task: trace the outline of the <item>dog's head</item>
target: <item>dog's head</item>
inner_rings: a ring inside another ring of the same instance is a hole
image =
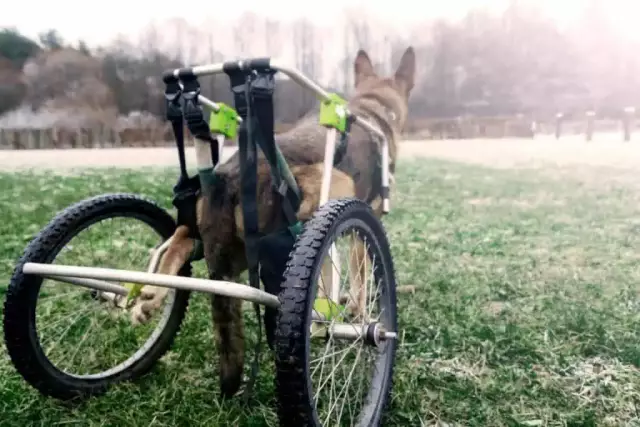
[[[353,99],[372,98],[381,104],[387,110],[391,125],[399,131],[403,130],[408,116],[408,101],[410,93],[414,85],[415,71],[416,66],[415,55],[413,47],[408,47],[403,54],[399,64],[393,76],[383,77],[377,74],[367,53],[361,49],[357,53],[354,64],[355,78],[355,94]]]

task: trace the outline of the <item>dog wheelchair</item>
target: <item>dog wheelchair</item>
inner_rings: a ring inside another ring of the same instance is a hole
[[[332,171],[346,147],[350,126],[360,126],[379,139],[381,149],[383,214],[389,211],[389,147],[384,134],[373,124],[348,112],[346,100],[328,92],[299,72],[266,57],[167,71],[163,77],[168,118],[174,128],[181,172],[173,193],[178,220],[157,204],[138,195],[126,193],[106,194],[80,201],[57,214],[28,244],[12,275],[4,307],[4,337],[14,367],[27,382],[42,394],[66,401],[105,393],[111,385],[143,376],[169,350],[185,316],[190,292],[201,292],[241,299],[266,308],[264,321],[275,362],[275,380],[280,426],[379,425],[390,394],[397,341],[396,286],[392,255],[383,225],[367,204],[355,198],[329,199]],[[155,273],[179,224],[194,224],[195,201],[199,192],[206,193],[211,187],[226,139],[238,138],[243,218],[249,285],[190,277],[193,263],[203,258],[202,253],[192,256],[176,276]],[[319,124],[327,128],[319,210],[303,224],[295,217],[303,195],[274,138],[273,97],[278,71],[314,93],[321,102]],[[287,227],[264,237],[258,228],[256,193],[258,146],[270,167],[273,194],[279,199]],[[155,321],[134,326],[126,313],[131,304],[144,296],[145,284],[170,290]],[[209,100],[200,93],[199,76],[225,73],[229,78],[236,108]],[[190,177],[187,171],[183,130],[185,122],[194,139],[198,173]],[[348,279],[357,276],[361,288],[343,290],[342,268],[357,263],[357,272],[348,271]],[[337,239],[348,234],[346,257]],[[121,220],[134,223],[116,231],[112,225]],[[88,243],[76,242],[80,235],[93,234]],[[110,224],[112,229],[91,231],[104,224]],[[358,241],[359,255],[353,253],[354,241]],[[360,274],[369,265],[373,272]],[[208,123],[203,113],[210,111]]]

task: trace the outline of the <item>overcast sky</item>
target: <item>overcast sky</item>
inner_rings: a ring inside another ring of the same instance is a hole
[[[173,0],[108,0],[100,2],[91,2],[75,0],[44,1],[40,0],[19,0],[11,3],[11,7],[4,7],[0,16],[0,26],[15,26],[26,33],[34,36],[43,29],[51,27],[57,28],[69,40],[82,38],[91,43],[103,43],[113,37],[117,32],[128,33],[134,32],[152,20],[159,21],[174,17],[183,17],[191,23],[196,25],[200,22],[210,20],[218,21],[234,17],[246,10],[250,10],[261,15],[269,15],[282,19],[290,19],[300,16],[305,16],[317,22],[328,22],[345,6],[360,6],[373,13],[379,14],[400,25],[404,22],[439,16],[454,17],[459,16],[474,5],[505,4],[505,0],[435,0],[422,1],[418,0],[370,0],[366,1],[350,0],[331,0],[313,1],[293,0],[244,0],[240,2],[225,2],[218,0],[189,0],[181,2]],[[215,4],[229,4],[230,8],[218,8]]]
[[[21,0],[11,2],[11,7],[4,7],[0,16],[0,26],[13,26],[33,37],[46,28],[56,28],[68,40],[85,39],[90,45],[108,43],[117,33],[130,34],[135,33],[152,20],[160,21],[174,17],[184,17],[192,26],[211,20],[219,21],[236,16],[246,10],[251,10],[261,15],[269,15],[282,19],[290,19],[300,16],[306,16],[319,23],[327,23],[345,6],[357,6],[382,17],[401,28],[404,24],[437,17],[459,18],[471,8],[480,6],[501,9],[508,0],[329,0],[315,1],[289,0],[244,0],[240,2],[225,2],[218,0],[187,0],[182,2],[173,0],[108,0],[100,2],[73,0],[46,1],[42,0]],[[640,27],[635,23],[640,15],[640,0],[602,0],[607,12],[624,31],[635,36],[640,35]],[[580,15],[581,10],[588,0],[525,0],[540,5],[561,23],[569,21]],[[231,7],[219,9],[218,4],[227,4]]]
[[[149,24],[154,23],[157,30],[162,31],[160,23],[172,18],[183,18],[189,26],[201,33],[186,42],[198,49],[197,57],[206,59],[210,40],[214,49],[224,54],[252,56],[275,55],[286,61],[292,61],[293,37],[287,33],[282,34],[283,39],[277,46],[282,49],[279,53],[266,52],[264,36],[249,44],[250,52],[236,53],[231,26],[235,17],[246,11],[251,11],[260,16],[267,16],[288,22],[303,15],[323,27],[319,41],[324,60],[318,76],[322,82],[341,72],[336,66],[344,56],[343,24],[341,11],[346,7],[365,12],[377,22],[372,27],[374,42],[388,34],[404,36],[408,44],[421,44],[416,38],[426,37],[429,33],[416,24],[438,18],[459,19],[471,9],[480,7],[500,12],[510,0],[324,0],[316,1],[290,0],[244,0],[240,2],[230,2],[231,8],[217,10],[216,4],[225,4],[220,0],[107,0],[100,2],[69,0],[46,1],[42,0],[18,0],[0,12],[0,27],[15,27],[29,36],[36,38],[39,33],[50,28],[56,28],[67,42],[85,41],[89,46],[106,45],[119,35],[136,42]],[[599,1],[604,12],[614,23],[616,30],[640,41],[640,27],[637,23],[640,12],[640,0],[519,0],[539,6],[560,25],[566,25],[581,19],[586,3]],[[160,48],[170,45],[175,49],[178,38],[174,27],[161,34]],[[376,61],[385,58],[375,58],[377,52],[369,52]],[[220,23],[227,23],[227,28],[221,28]],[[349,52],[356,48],[346,47]]]

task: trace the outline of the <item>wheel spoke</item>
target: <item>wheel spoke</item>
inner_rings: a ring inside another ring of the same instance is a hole
[[[67,374],[82,377],[89,375],[99,377],[105,369],[110,370],[121,364],[123,370],[133,362],[131,358],[156,329],[165,327],[170,309],[162,311],[147,324],[135,327],[130,323],[130,314],[113,302],[100,297],[89,297],[90,291],[52,279],[44,279],[36,307],[36,324],[41,347],[53,364],[65,368]],[[87,217],[88,225],[78,231],[69,230],[71,239],[60,249],[52,263],[60,264],[123,269],[146,272],[150,256],[149,249],[156,246],[164,240],[152,224],[135,216],[121,215],[116,211],[95,222]],[[142,357],[143,353],[134,356]]]

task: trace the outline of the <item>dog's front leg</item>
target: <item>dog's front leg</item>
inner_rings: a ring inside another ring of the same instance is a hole
[[[356,317],[362,323],[368,322],[366,310],[367,296],[368,289],[367,282],[368,254],[365,246],[359,236],[352,235],[350,239],[350,246],[349,269],[350,283],[348,301],[348,309],[352,315]]]
[[[304,221],[309,220],[320,206],[320,196],[324,167],[322,163],[317,164],[293,167],[292,171],[302,191],[302,193],[306,195],[303,199],[298,212],[298,219]],[[335,300],[340,300],[340,295],[332,295],[333,288],[341,289],[340,266],[339,259],[332,259],[331,254],[328,253],[322,264],[316,298],[320,299],[330,297]],[[337,169],[332,169],[331,184],[329,192],[329,199],[336,199],[355,196],[355,185],[352,178],[345,173]]]
[[[189,233],[189,229],[185,226],[179,226],[174,233],[171,239],[171,243],[168,248],[162,256],[157,273],[172,275],[177,275],[180,270],[188,260],[195,244],[194,240],[188,237]],[[145,286],[142,289],[139,299],[132,309],[131,316],[133,324],[145,323],[149,321],[154,312],[160,308],[169,291],[167,287]]]

